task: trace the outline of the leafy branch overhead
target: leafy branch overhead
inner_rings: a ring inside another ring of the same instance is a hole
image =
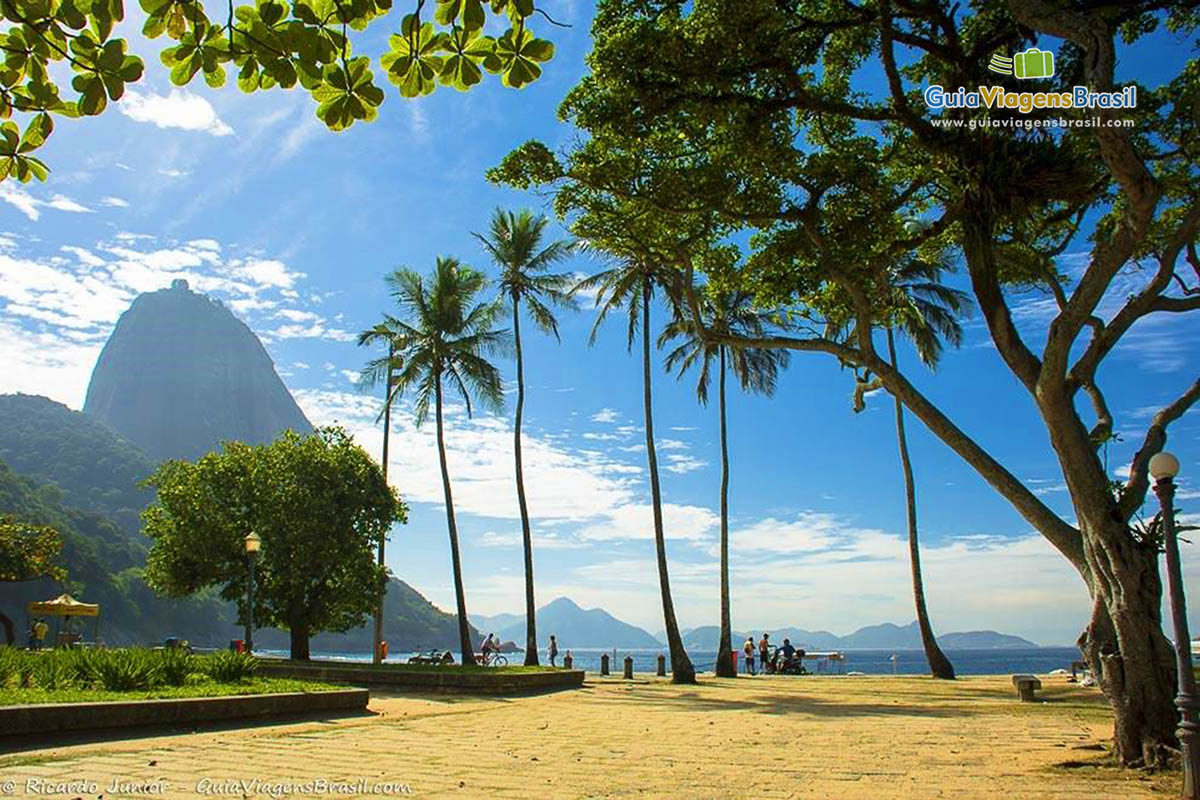
[[[185,86],[201,75],[209,87],[224,87],[231,69],[242,92],[301,86],[313,95],[317,116],[335,132],[376,118],[385,93],[376,84],[369,56],[354,54],[349,32],[361,32],[392,11],[392,0],[262,0],[239,6],[230,3],[224,17],[210,18],[199,0],[138,0],[147,17],[141,32],[150,39],[166,36],[175,43],[159,53],[174,85]],[[9,27],[0,33],[0,120],[0,182],[12,176],[23,182],[46,179],[50,170],[34,153],[54,131],[53,117],[97,116],[145,74],[143,59],[127,52],[127,41],[111,37],[115,24],[125,18],[123,0],[0,0],[0,10]],[[505,87],[521,88],[541,76],[541,64],[554,57],[553,43],[536,37],[528,24],[536,9],[532,0],[414,0],[413,12],[403,16],[378,63],[406,99],[429,94],[440,84],[464,91],[482,82],[484,72],[498,76]],[[65,61],[74,73],[68,99],[49,67]],[[489,14],[510,26],[498,38],[482,34]]]

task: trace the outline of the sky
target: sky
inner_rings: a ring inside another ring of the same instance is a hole
[[[122,28],[147,64],[147,76],[101,118],[61,122],[41,155],[53,170],[47,184],[0,182],[0,392],[40,393],[79,410],[100,348],[132,298],[181,278],[224,302],[262,338],[282,378],[312,422],[344,424],[371,454],[380,452],[379,398],[358,391],[353,380],[372,352],[356,346],[354,336],[392,308],[381,277],[399,265],[428,272],[437,256],[451,255],[495,275],[471,231],[485,231],[494,207],[548,210],[545,198],[488,185],[482,173],[530,137],[563,148],[578,134],[555,118],[558,101],[585,72],[591,5],[581,0],[547,0],[545,7],[571,28],[548,31],[558,50],[539,81],[517,93],[492,80],[466,94],[442,87],[430,97],[408,102],[381,78],[387,97],[377,121],[336,135],[324,129],[306,92],[173,89],[156,55],[163,42],[142,41],[136,3]],[[903,494],[890,399],[877,393],[861,415],[851,412],[852,376],[822,354],[796,354],[773,399],[730,393],[732,616],[736,629],[791,626],[846,634],[863,625],[913,620]],[[639,357],[627,353],[619,320],[608,324],[592,347],[586,342],[594,311],[562,313],[560,343],[524,327],[527,394],[523,446],[539,605],[563,595],[658,633],[662,627],[643,439]],[[1047,645],[1072,644],[1086,624],[1089,603],[1081,578],[1000,496],[915,420],[910,419],[928,605],[938,632],[995,629]],[[696,403],[694,375],[680,380],[656,370],[654,405],[673,593],[682,627],[718,624],[718,456],[716,409]],[[502,414],[468,417],[460,404],[448,409],[447,439],[470,614],[522,612],[524,578],[512,460],[513,364],[503,362],[508,404]],[[931,375],[903,348],[900,356],[919,387],[1055,510],[1073,519],[1063,480],[1029,397],[1000,361],[977,316],[967,321],[965,342]],[[1171,315],[1141,322],[1111,357],[1101,373],[1122,439],[1108,449],[1109,468],[1119,478],[1153,413],[1195,379],[1199,321]],[[394,414],[389,477],[411,507],[409,523],[392,532],[388,566],[445,610],[454,608],[444,509],[432,425],[419,430],[406,403]],[[1182,461],[1178,506],[1200,522],[1200,411],[1174,424],[1168,446]],[[1122,77],[1154,82],[1183,62],[1188,43],[1158,34],[1122,65]],[[1018,324],[1036,342],[1054,308],[1052,299],[1030,293],[1012,298]],[[1111,312],[1142,277],[1135,267],[1119,277],[1102,306]],[[359,52],[380,53],[395,13],[360,41]],[[1188,590],[1200,591],[1198,552],[1184,544]],[[604,267],[594,256],[579,255],[562,268],[583,275]],[[1079,270],[1087,259],[1083,242],[1063,255],[1063,269]]]

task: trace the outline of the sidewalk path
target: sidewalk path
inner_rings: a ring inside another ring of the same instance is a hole
[[[941,682],[919,677],[834,677],[706,679],[696,687],[679,687],[641,675],[634,682],[591,677],[583,690],[520,698],[375,697],[368,716],[122,739],[93,738],[0,756],[0,786],[11,780],[16,797],[284,797],[365,795],[430,797],[917,798],[1166,798],[1178,794],[1178,778],[1110,767],[1099,744],[1111,734],[1111,717],[1097,691],[1046,678],[1040,704],[1018,704],[1007,676]]]

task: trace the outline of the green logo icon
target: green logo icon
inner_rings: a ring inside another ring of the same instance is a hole
[[[1052,52],[1031,48],[1026,51],[1018,53],[1011,58],[997,53],[992,55],[988,64],[988,69],[999,74],[1012,75],[1019,79],[1048,78],[1054,76],[1054,57]]]

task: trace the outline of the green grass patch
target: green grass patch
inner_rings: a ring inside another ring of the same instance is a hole
[[[453,665],[434,665],[391,663],[378,664],[363,662],[315,660],[306,662],[289,660],[285,662],[289,666],[351,669],[358,670],[364,669],[416,673],[457,674],[495,674],[538,673],[563,671],[562,667],[513,665],[500,667],[492,667]]]
[[[254,693],[277,683],[275,679],[265,682],[258,676],[259,660],[253,656],[224,651],[206,655],[195,655],[180,649],[119,648],[26,651],[0,646],[0,705],[155,697],[197,697]],[[273,688],[268,691],[291,691],[286,688]]]
[[[309,693],[330,691],[346,687],[340,685],[292,679],[257,677],[236,683],[221,683],[211,680],[190,683],[184,686],[164,686],[153,689],[116,691],[94,688],[62,688],[58,689],[30,688],[0,688],[0,706],[52,703],[105,702],[169,698],[173,699],[301,692]]]

